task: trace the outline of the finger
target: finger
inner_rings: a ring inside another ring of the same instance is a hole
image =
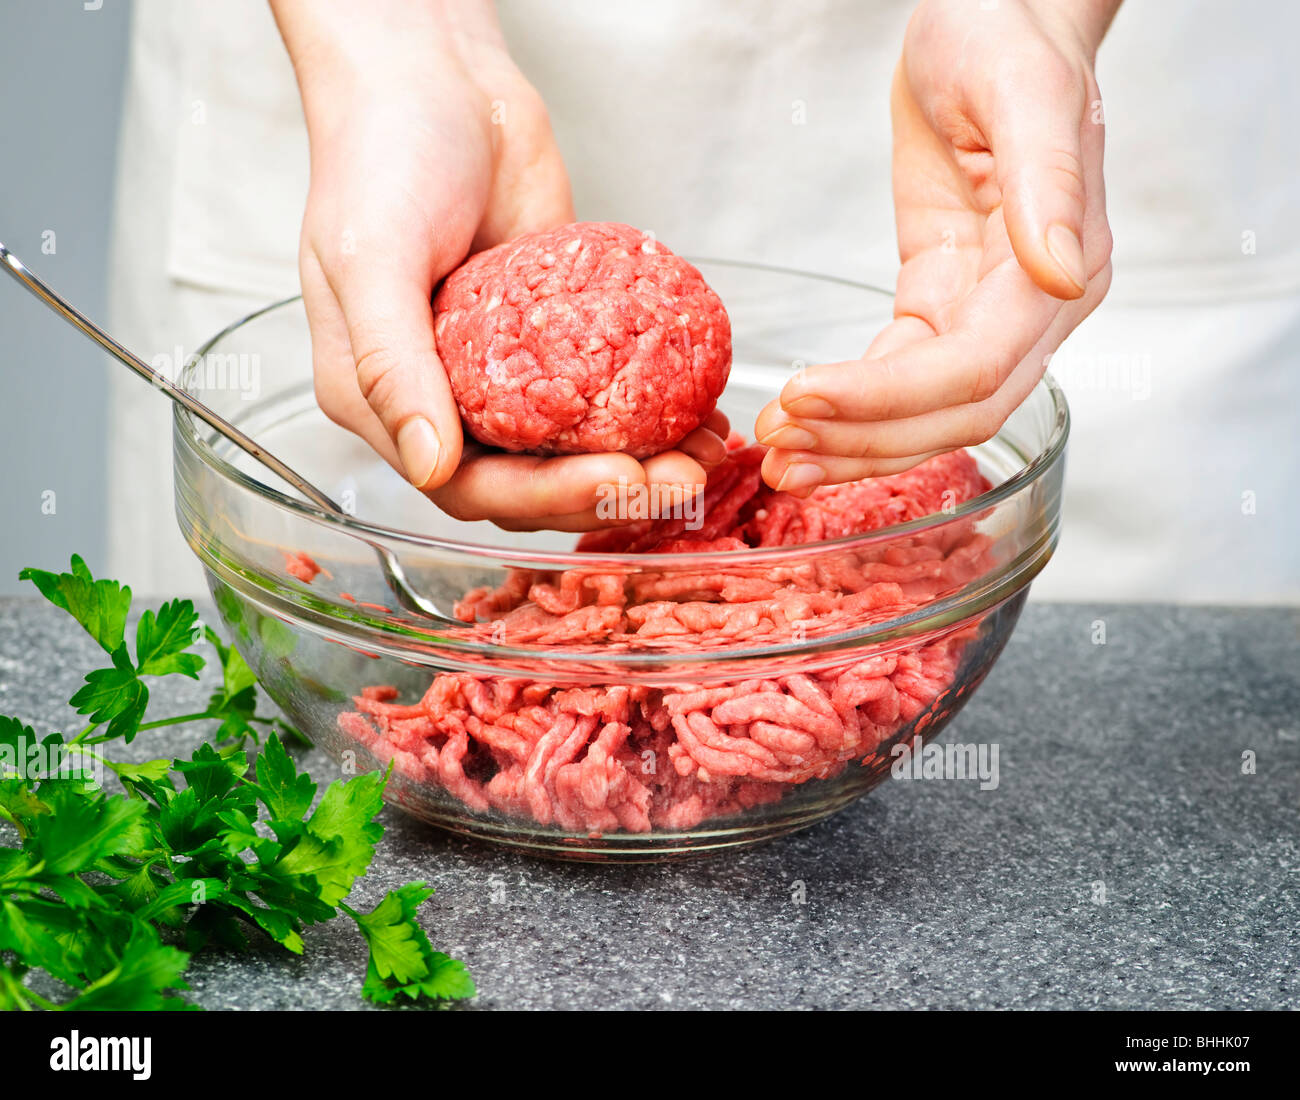
[[[807,452],[772,449],[765,455],[761,470],[764,480],[770,487],[803,498],[821,486],[845,483],[869,477],[887,476],[903,472],[944,451],[935,451],[886,459],[852,459]]]
[[[462,442],[459,413],[436,348],[430,298],[432,275],[368,250],[343,257],[340,272],[331,281],[346,323],[358,390],[394,444],[407,480],[424,490],[445,483],[460,461]]]
[[[557,519],[593,510],[611,487],[670,485],[702,486],[707,477],[698,462],[679,452],[666,452],[642,463],[622,453],[611,453],[550,457],[489,452],[470,453],[450,481],[428,494],[433,501],[455,517],[464,520],[490,519],[496,522],[522,522],[532,528],[551,527]]]
[[[688,455],[705,468],[712,468],[718,465],[726,458],[727,450],[726,440],[730,433],[730,425],[726,415],[716,408],[701,426],[692,431],[671,450],[678,451]]]
[[[611,527],[622,526],[634,521],[627,519],[610,519],[599,516],[594,509],[590,508],[569,515],[542,517],[501,517],[490,520],[503,530],[516,532],[555,531],[573,533],[582,533]]]
[[[729,419],[721,409],[715,408],[706,420],[702,426],[706,428],[724,440],[729,436],[731,429]]]
[[[863,359],[877,359],[935,335],[935,329],[920,317],[907,315],[898,317],[883,327],[868,347]],[[754,422],[754,439],[773,447],[813,447],[816,443],[810,438],[803,438],[794,433],[787,443],[769,436],[792,419],[784,410],[780,399],[767,404]],[[799,400],[803,392],[818,393],[817,376],[803,377],[798,385],[786,385],[781,399],[789,398],[790,406],[804,408],[811,413],[819,410],[816,400]],[[852,369],[852,364],[840,364],[847,369]]]
[[[816,438],[811,431],[799,432],[790,429],[778,436],[778,430],[784,426],[799,424],[782,407],[779,400],[768,403],[760,413],[755,423],[755,439],[770,446],[790,448],[816,448]],[[908,315],[896,318],[878,334],[867,349],[863,359],[876,358],[936,335],[930,324],[919,317]]]
[[[897,317],[874,338],[863,357],[865,359],[878,358],[924,339],[932,337],[937,334],[932,325],[921,317],[913,315],[904,315]]]
[[[403,471],[394,443],[358,389],[346,323],[314,251],[305,249],[299,265],[304,305],[311,334],[314,388],[318,405],[330,420],[362,438],[396,470]]]
[[[886,462],[929,451],[941,452],[981,442],[990,437],[1015,407],[1012,389],[1005,387],[998,400],[974,405],[964,405],[913,418],[875,423],[856,423],[841,421],[801,422],[764,438],[779,440],[768,445],[783,450],[816,454],[824,457]]]
[[[691,433],[677,445],[676,449],[689,456],[707,469],[718,465],[726,458],[727,450],[724,434],[720,434],[706,427],[700,427]]]
[[[954,405],[912,417],[861,422],[790,417],[775,401],[759,415],[760,441],[776,448],[865,461],[889,462],[922,453],[939,453],[984,442],[996,433],[1043,376],[1048,356],[1102,299],[1108,287],[1111,271],[1108,264],[1092,281],[1085,299],[1061,310],[994,393],[979,401]]]
[[[707,480],[706,472],[700,464],[690,456],[682,452],[674,450],[666,452],[643,461],[643,467],[646,484],[650,486],[675,486],[690,487],[692,494],[702,488]]]
[[[597,487],[597,497],[604,491],[610,491],[606,507],[595,507],[562,516],[494,517],[493,522],[504,529],[520,531],[553,530],[573,532],[588,531],[621,526],[645,518],[644,513],[631,514],[632,509],[618,507],[620,500],[628,500],[629,485],[625,483],[607,483]],[[697,475],[691,475],[692,465],[681,463],[679,456],[673,456],[671,463],[656,464],[655,458],[644,463],[647,479],[643,484],[647,487],[649,518],[679,515],[687,500],[698,495],[705,487],[703,470]],[[698,476],[699,481],[690,481],[691,476]]]
[[[812,366],[789,379],[779,397],[780,407],[794,419],[841,419],[864,423],[902,419],[950,407],[984,401],[998,391],[1017,364],[1030,352],[1060,310],[1060,302],[1039,290],[1014,260],[1010,255],[982,278],[957,308],[951,330],[930,339],[920,339],[876,358]]]
[[[1025,81],[1007,81],[993,102],[988,130],[1008,237],[1022,267],[1040,288],[1060,299],[1074,300],[1085,293],[1089,275],[1083,243],[1086,200],[1086,177],[1080,138],[1087,84],[1083,73],[1074,70],[1062,57],[1041,58]]]
[[[630,456],[615,453],[550,457],[488,451],[467,456],[455,474],[442,486],[426,495],[450,514],[462,520],[531,519],[569,515],[594,507],[599,486],[625,479],[630,485],[644,482],[643,466]]]

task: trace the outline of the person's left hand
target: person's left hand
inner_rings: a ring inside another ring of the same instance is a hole
[[[817,486],[900,472],[933,455],[989,440],[1042,377],[1048,355],[1099,303],[1109,287],[1111,238],[1104,207],[1100,100],[1092,57],[1118,0],[999,0],[990,10],[965,0],[923,0],[909,24],[892,92],[894,193],[901,259],[893,319],[858,360],[814,366],[797,373],[757,419],[755,437],[770,446],[762,471],[770,486],[805,495]]]

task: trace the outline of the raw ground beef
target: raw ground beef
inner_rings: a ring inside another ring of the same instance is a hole
[[[838,774],[852,761],[868,762],[880,746],[952,688],[964,648],[979,630],[975,625],[892,654],[853,658],[834,666],[708,686],[693,682],[661,687],[606,682],[586,686],[458,672],[439,673],[420,700],[402,705],[393,687],[368,687],[338,719],[341,729],[415,782],[441,788],[474,812],[492,811],[575,832],[678,830],[781,798],[794,785]],[[605,651],[661,649],[669,652],[800,641],[903,613],[954,590],[983,571],[990,540],[967,518],[934,530],[840,553],[781,556],[775,563],[691,573],[577,568],[561,572],[514,571],[501,588],[471,590],[456,607],[457,616],[500,645],[598,645]],[[734,438],[732,454],[708,479],[701,528],[687,531],[683,520],[653,520],[585,535],[579,549],[604,552],[681,552],[788,546],[873,530],[940,511],[990,488],[964,451],[939,456],[904,474],[817,490],[804,501],[766,488],[759,475],[764,448],[741,446]]]
[[[434,299],[436,345],[467,428],[479,441],[513,451],[555,454],[621,451],[641,459],[672,448],[709,417],[725,384],[731,363],[730,323],[722,303],[695,268],[643,232],[618,223],[578,223],[523,237],[475,255],[447,278]]]
[[[306,584],[310,584],[323,570],[307,553],[299,551],[283,551],[285,562],[285,569],[288,574]]]

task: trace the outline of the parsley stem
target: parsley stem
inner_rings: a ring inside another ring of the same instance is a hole
[[[208,711],[198,713],[188,714],[165,719],[161,719],[141,724],[137,728],[137,732],[142,732],[153,729],[188,722],[218,717],[221,715]]]
[[[158,728],[195,721],[224,718],[228,712],[219,711],[207,711],[181,715],[140,724],[134,732],[138,733]],[[87,736],[100,726],[100,724],[92,724],[81,731],[69,744],[85,744]],[[276,719],[252,715],[245,718],[247,722],[270,726],[274,725]],[[93,744],[114,739],[108,735],[93,739],[88,743]]]
[[[156,720],[141,724],[135,728],[135,732],[141,732],[157,728],[199,720],[220,717],[219,713],[205,711]],[[88,735],[98,728],[98,725],[92,724],[78,734],[69,744],[82,744]],[[108,736],[93,739],[90,743],[98,743],[113,739]]]

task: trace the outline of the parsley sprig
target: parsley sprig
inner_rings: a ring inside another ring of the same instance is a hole
[[[281,719],[258,715],[256,679],[240,654],[200,621],[190,600],[172,600],[139,615],[132,654],[125,635],[131,608],[130,588],[93,577],[81,558],[73,556],[70,573],[22,570],[48,600],[72,615],[107,655],[107,664],[90,672],[70,703],[90,723],[67,743],[59,732],[40,737],[16,718],[0,716],[0,825],[0,895],[0,1009],[166,1009],[195,1007],[181,996],[191,954],[212,948],[244,948],[258,932],[297,955],[304,951],[304,928],[345,913],[355,921],[370,950],[362,996],[378,1003],[426,998],[441,1001],[472,997],[475,987],[463,963],[433,950],[415,914],[433,891],[421,882],[390,892],[370,914],[353,910],[344,900],[370,864],[384,827],[376,821],[387,777],[373,772],[330,783],[317,801],[318,785],[297,767],[284,742],[302,737]],[[205,641],[217,652],[223,681],[202,712],[146,722],[150,679],[175,675],[198,678],[206,660],[194,649]],[[131,741],[143,731],[190,721],[215,722],[215,735],[185,759],[113,762],[95,745]],[[96,763],[116,772],[125,793],[109,794],[95,781]],[[248,750],[260,746],[253,764]]]

